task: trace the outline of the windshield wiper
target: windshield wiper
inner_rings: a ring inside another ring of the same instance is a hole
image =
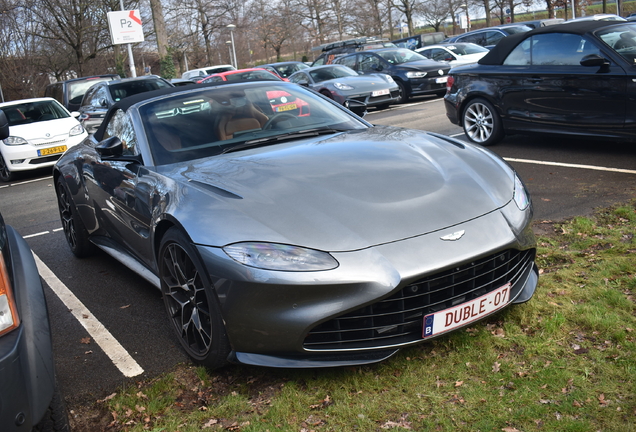
[[[219,154],[223,154],[248,148],[267,144],[280,142],[291,139],[296,139],[314,136],[344,132],[348,131],[348,129],[317,128],[316,129],[312,129],[290,132],[274,136],[251,140],[226,148]]]

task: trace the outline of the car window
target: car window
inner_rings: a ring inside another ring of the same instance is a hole
[[[298,72],[289,77],[290,82],[296,83],[303,82],[309,82],[309,80],[305,72]]]
[[[479,32],[477,33],[458,37],[457,40],[458,42],[473,43],[484,46],[486,43],[485,33],[483,32]]]
[[[614,26],[597,31],[596,35],[608,46],[614,50],[631,64],[636,66],[636,25],[632,24],[624,24],[626,25]]]
[[[356,67],[356,55],[352,55],[350,56],[346,56],[341,58],[336,61],[337,64],[341,64],[345,66],[347,66],[353,69],[357,68]]]
[[[90,102],[90,105],[95,108],[101,108],[105,106],[101,103],[104,101],[108,101],[108,98],[106,86],[100,85],[95,89]]]
[[[281,80],[271,73],[266,71],[247,71],[249,72],[244,72],[229,74],[225,76],[227,81],[233,81],[256,80],[280,81]]]
[[[500,40],[506,36],[506,35],[499,31],[489,31],[487,32],[486,33],[486,41],[484,45],[496,45]]]
[[[50,120],[69,117],[69,114],[57,101],[51,100],[28,102],[1,107],[7,118],[9,126],[15,126],[40,122]]]
[[[532,37],[532,65],[575,65],[580,66],[580,61],[585,55],[592,54],[600,54],[600,51],[592,44],[579,35],[564,33],[551,33],[547,34],[536,35]]]
[[[124,155],[137,155],[138,154],[137,138],[129,115],[119,108],[111,117],[104,134],[103,139],[115,136],[119,138],[122,142],[124,151],[123,152]]]
[[[380,63],[380,59],[374,55],[369,53],[359,54],[359,63],[358,68],[362,71],[375,71],[377,67]]]
[[[432,52],[430,58],[437,61],[454,60],[454,59],[451,54],[446,51],[446,50],[438,48],[434,48],[436,49],[432,49]]]
[[[110,77],[106,78],[93,78],[85,80],[80,81],[68,82],[68,100],[70,104],[74,104],[79,105],[81,102],[84,95],[89,88],[95,84],[100,82],[107,81],[111,80],[113,78]]]
[[[137,94],[149,91],[165,88],[172,87],[170,84],[160,79],[144,79],[142,80],[128,81],[110,85],[109,88],[112,99],[116,102],[127,97]]]
[[[348,67],[338,65],[340,66],[327,67],[311,71],[309,73],[314,82],[319,82],[339,78],[351,76],[358,76],[358,73]]]

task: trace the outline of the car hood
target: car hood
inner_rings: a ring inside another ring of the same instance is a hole
[[[175,182],[173,199],[169,199],[165,211],[172,214],[185,228],[195,243],[218,247],[241,241],[264,241],[298,245],[326,251],[349,251],[392,242],[446,228],[481,216],[503,206],[513,197],[513,174],[506,164],[483,149],[470,145],[455,144],[450,138],[439,138],[424,132],[388,127],[376,127],[365,130],[274,145],[159,168],[159,173]]]
[[[362,75],[360,76],[351,76],[322,81],[315,86],[319,87],[322,85],[332,85],[336,83],[343,83],[355,87],[354,91],[360,91],[367,90],[369,91],[390,88],[397,88],[397,84],[394,82],[389,82],[384,78],[377,75]]]
[[[69,131],[80,123],[73,117],[56,119],[21,125],[11,126],[10,131],[11,136],[21,137],[33,144],[40,144],[52,142],[58,140],[67,139],[69,135]]]

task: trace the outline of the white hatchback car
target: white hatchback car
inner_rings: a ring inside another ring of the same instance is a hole
[[[0,103],[0,108],[5,114],[8,121],[10,136],[0,142],[0,181],[11,181],[16,172],[52,166],[67,149],[78,144],[88,136],[86,131],[76,118],[79,113],[71,113],[53,98],[34,98]]]

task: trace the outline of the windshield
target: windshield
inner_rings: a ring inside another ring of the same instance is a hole
[[[84,95],[91,86],[95,84],[100,82],[113,80],[110,76],[106,78],[93,78],[82,81],[76,81],[68,83],[69,101],[70,104],[80,104]]]
[[[160,79],[141,79],[143,80],[126,81],[108,86],[111,95],[114,101],[118,101],[126,97],[140,93],[165,88],[171,87],[173,86]]]
[[[286,78],[298,71],[302,69],[308,68],[309,66],[303,63],[292,63],[294,64],[277,65],[273,66],[278,73],[283,77]]]
[[[9,126],[15,126],[34,123],[51,120],[70,117],[69,113],[61,105],[55,101],[45,101],[41,101],[24,103],[1,107],[4,112],[8,120]]]
[[[284,139],[293,139],[295,134],[303,135],[347,130],[366,129],[367,124],[318,95],[300,86],[287,84],[280,81],[230,85],[177,93],[165,98],[148,102],[141,106],[139,111],[151,151],[156,164],[161,165],[218,155],[238,145],[264,145]]]
[[[486,48],[475,44],[456,44],[451,46],[447,46],[447,50],[448,49],[458,56],[481,53],[490,51]]]
[[[427,58],[415,52],[408,49],[397,49],[393,50],[388,50],[378,51],[377,54],[389,63],[392,64],[399,64],[421,60],[428,60]]]
[[[596,34],[605,44],[612,48],[632,65],[636,65],[636,24],[625,24],[621,25],[613,26],[597,31]]]
[[[315,82],[318,82],[345,77],[358,76],[358,73],[346,66],[330,66],[328,67],[323,67],[316,70],[310,71],[310,75]]]

